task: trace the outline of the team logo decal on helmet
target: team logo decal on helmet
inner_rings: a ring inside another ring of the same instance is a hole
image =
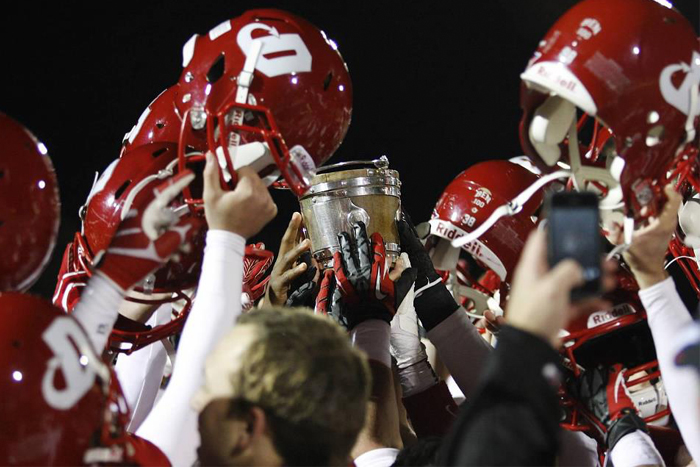
[[[256,61],[255,68],[269,78],[287,74],[307,72],[311,71],[312,56],[299,34],[288,33],[280,34],[275,27],[260,23],[252,23],[242,27],[237,36],[237,42],[242,51],[249,59],[252,43],[256,40],[262,42],[262,52]],[[253,31],[266,31],[270,34],[266,36],[259,36],[253,40]]]
[[[700,100],[697,96],[697,87],[700,83],[700,53],[694,51],[690,63],[683,62],[675,64],[669,65],[663,69],[659,79],[659,85],[663,98],[671,105],[684,114],[696,116],[700,113]],[[679,87],[673,84],[673,77],[677,72],[686,73],[685,77]],[[692,101],[692,87],[696,86],[695,95],[695,109],[691,109]]]
[[[96,368],[95,364],[97,360],[84,333],[75,320],[66,316],[56,318],[44,332],[42,338],[55,356],[47,362],[47,368],[42,381],[42,393],[47,403],[52,407],[59,410],[65,410],[74,406],[95,383]],[[56,388],[55,382],[56,372],[61,372],[66,386],[62,389]],[[109,378],[109,370],[104,369],[106,373],[103,377]]]

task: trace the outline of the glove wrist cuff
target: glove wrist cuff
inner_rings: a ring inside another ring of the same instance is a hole
[[[646,424],[642,418],[638,415],[634,409],[630,408],[625,408],[620,412],[620,416],[611,422],[607,432],[605,441],[608,449],[612,450],[619,440],[626,435],[634,431],[640,430],[648,434],[648,429]]]

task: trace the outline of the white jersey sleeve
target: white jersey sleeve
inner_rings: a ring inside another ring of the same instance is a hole
[[[614,467],[628,467],[651,466],[665,466],[665,462],[655,446],[650,436],[642,431],[637,430],[623,436],[614,447],[607,455],[611,460]],[[608,465],[607,458],[605,464]]]
[[[647,312],[649,326],[651,330],[662,376],[670,407],[683,439],[691,455],[696,462],[700,461],[700,417],[698,417],[698,402],[700,398],[700,390],[696,371],[691,368],[677,367],[674,360],[680,349],[679,338],[684,330],[693,326],[692,318],[678,294],[671,277],[639,292],[639,296]]]
[[[168,388],[139,429],[136,434],[154,444],[164,452],[174,466],[191,466],[196,460],[196,450],[199,445],[198,414],[191,406],[191,399],[203,383],[205,359],[222,337],[230,330],[241,311],[241,300],[245,238],[227,231],[211,230],[207,234],[207,241],[199,284],[192,309],[185,325],[178,349],[178,356]]]
[[[118,310],[123,299],[123,293],[110,282],[96,273],[90,279],[88,283],[72,313],[73,317],[80,323],[98,354],[102,353],[106,346],[110,335],[118,316]]]
[[[599,467],[600,465],[597,447],[597,442],[582,432],[566,430],[562,429],[560,447],[557,465],[561,467],[585,467]]]

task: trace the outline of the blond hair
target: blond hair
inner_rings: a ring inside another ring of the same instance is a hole
[[[370,374],[366,357],[352,346],[345,331],[330,319],[312,314],[309,310],[284,308],[263,308],[241,316],[236,325],[250,327],[253,335],[234,370],[228,377],[235,400],[261,407],[269,416],[274,445],[288,465],[321,464],[347,457],[364,423],[367,400],[369,396]]]

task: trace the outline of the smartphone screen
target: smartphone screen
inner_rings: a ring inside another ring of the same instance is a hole
[[[549,201],[548,218],[548,259],[551,268],[561,260],[569,258],[578,262],[582,266],[585,281],[584,285],[572,291],[572,301],[600,294],[601,288],[601,236],[599,222],[598,198],[596,194],[587,192],[560,192],[552,195]]]

